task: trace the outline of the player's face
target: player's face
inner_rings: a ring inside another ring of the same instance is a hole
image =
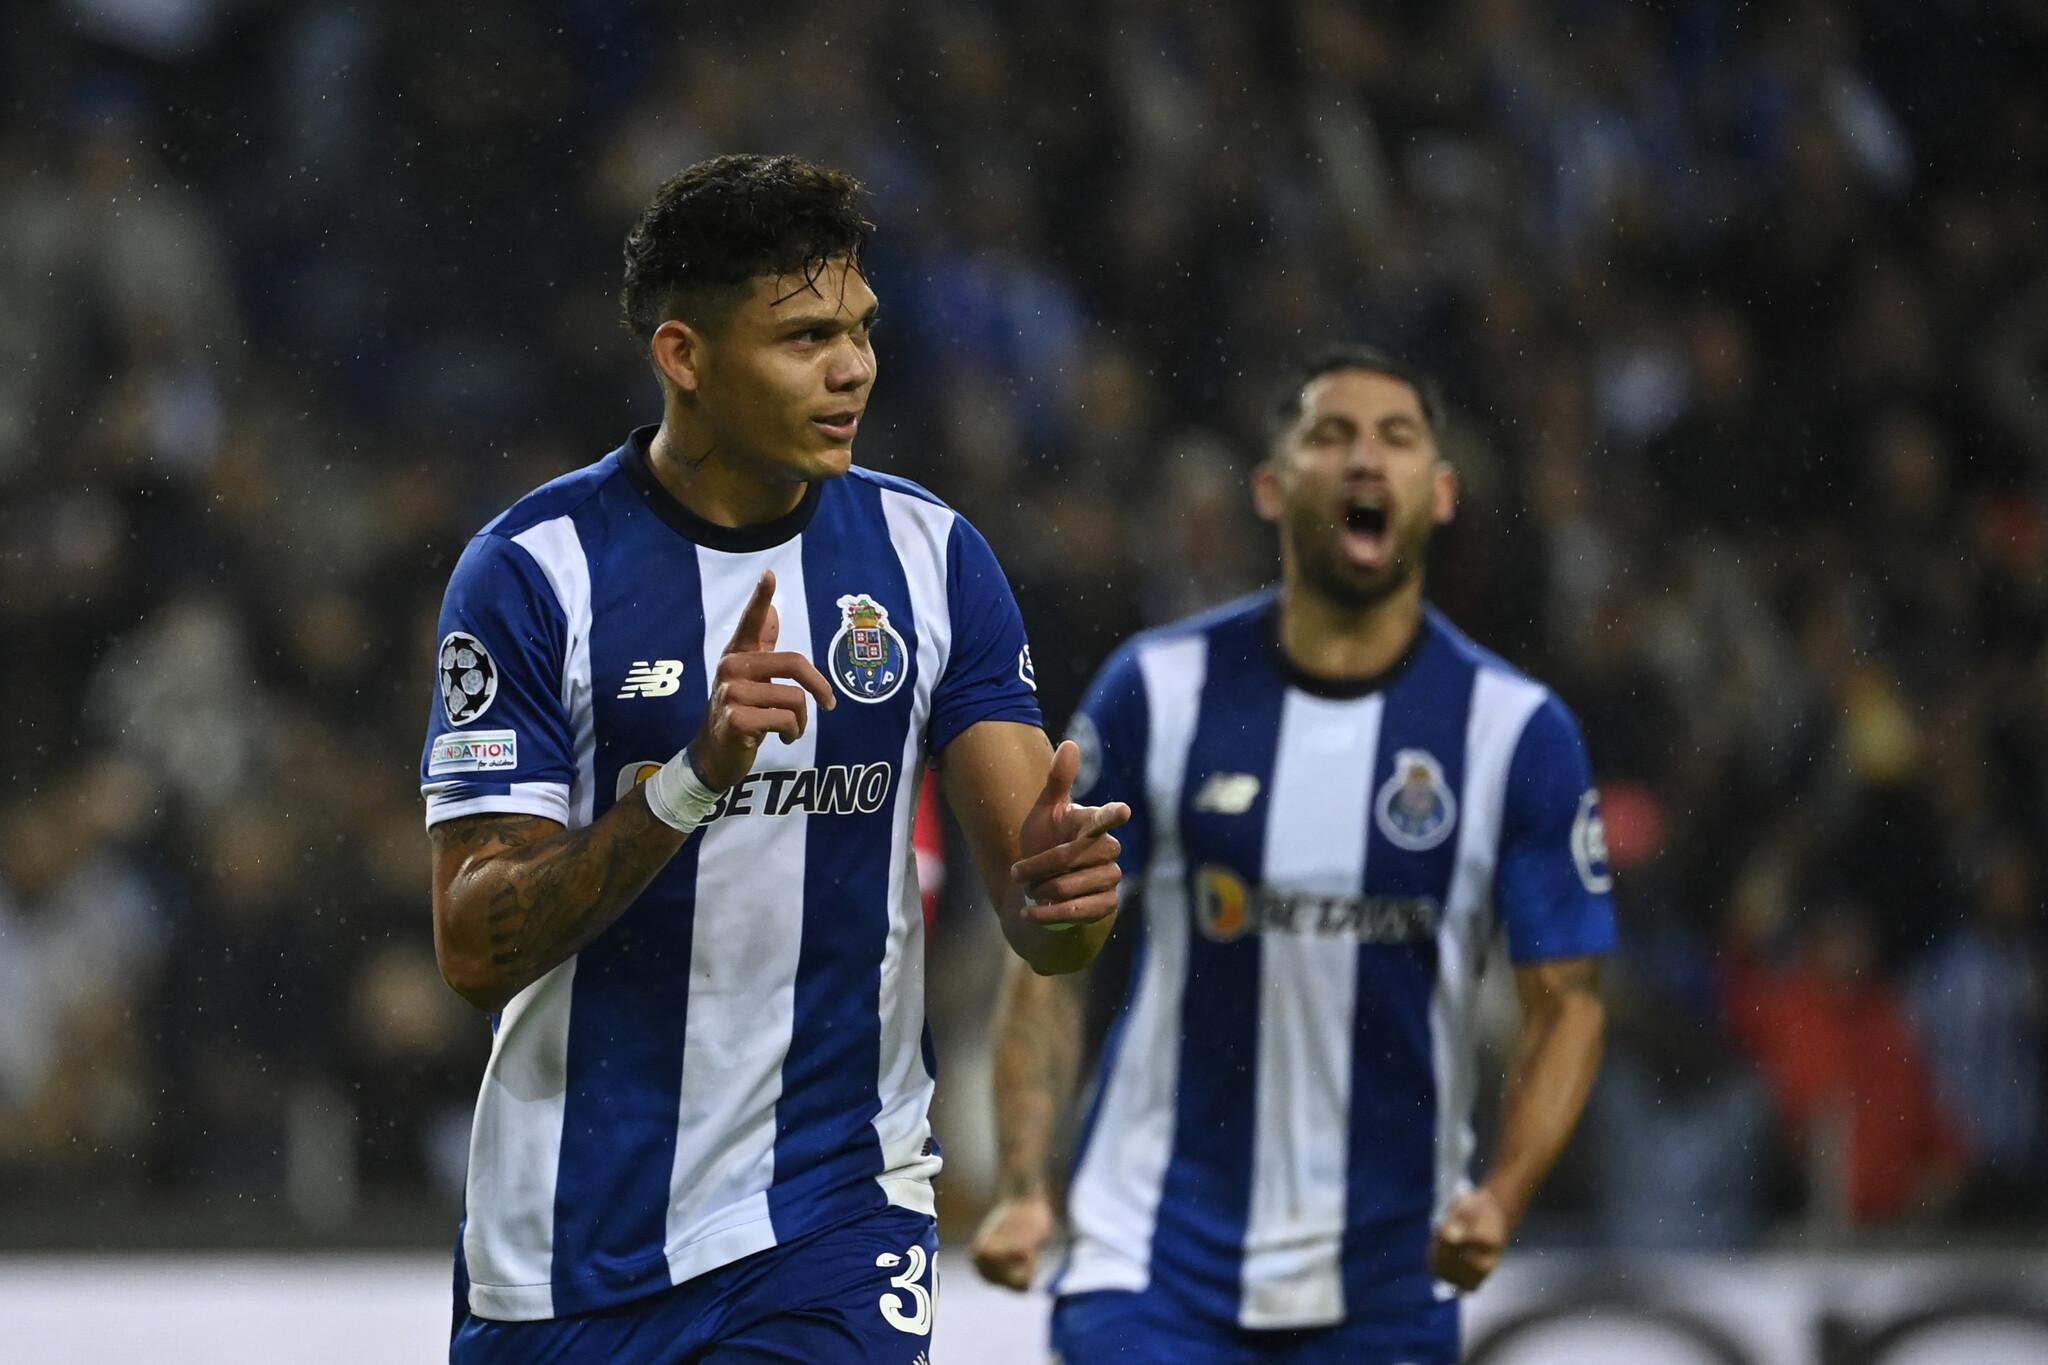
[[[871,335],[878,298],[861,274],[842,257],[830,261],[812,284],[801,276],[757,277],[723,321],[704,330],[702,351],[694,370],[695,402],[716,443],[730,459],[772,480],[798,482],[844,474],[851,462],[851,449],[877,373]]]
[[[1450,521],[1455,505],[1455,478],[1440,454],[1414,388],[1400,379],[1352,368],[1320,376],[1303,389],[1300,415],[1272,457],[1254,475],[1254,496],[1261,515],[1280,526],[1284,559],[1290,578],[1337,603],[1367,607],[1417,579],[1433,527]]]

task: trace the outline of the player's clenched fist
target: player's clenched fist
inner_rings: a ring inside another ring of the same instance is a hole
[[[762,740],[771,733],[793,742],[808,727],[807,693],[828,711],[837,705],[831,687],[809,658],[797,653],[774,651],[779,635],[779,614],[773,603],[775,576],[764,571],[715,670],[702,727],[689,748],[695,767],[706,786],[724,792],[748,774]]]
[[[1020,1291],[1030,1288],[1043,1249],[1053,1234],[1055,1219],[1049,1199],[1043,1192],[1000,1200],[987,1214],[976,1233],[972,1247],[972,1257],[979,1275],[994,1284]]]
[[[1510,1217],[1493,1194],[1483,1187],[1460,1194],[1451,1204],[1434,1232],[1428,1260],[1431,1274],[1469,1292],[1479,1287],[1500,1261],[1512,1230]]]

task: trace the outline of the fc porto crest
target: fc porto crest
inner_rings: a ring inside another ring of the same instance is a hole
[[[1413,852],[1427,851],[1443,843],[1457,823],[1457,800],[1436,757],[1424,750],[1403,749],[1395,755],[1392,775],[1380,788],[1375,803],[1375,817],[1382,832],[1396,847]]]
[[[842,623],[831,643],[828,656],[833,682],[840,692],[856,702],[877,703],[893,696],[907,676],[909,654],[903,638],[890,623],[888,609],[867,594],[852,594],[839,597],[836,603],[842,615]]]

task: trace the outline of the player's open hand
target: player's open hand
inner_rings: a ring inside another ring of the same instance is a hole
[[[1512,1230],[1509,1217],[1498,1197],[1483,1187],[1465,1192],[1454,1199],[1436,1228],[1429,1254],[1429,1269],[1434,1276],[1468,1291],[1478,1288],[1500,1261]]]
[[[715,790],[727,790],[750,771],[761,742],[771,733],[792,742],[803,734],[808,724],[807,693],[828,711],[837,705],[830,684],[807,656],[792,652],[776,652],[780,616],[773,602],[775,579],[772,570],[763,573],[718,664],[701,729],[691,748],[693,761],[704,781]]]
[[[1042,1191],[1034,1195],[1004,1198],[987,1213],[974,1237],[971,1252],[977,1272],[990,1283],[1018,1291],[1028,1290],[1034,1280],[1040,1255],[1053,1234],[1055,1218],[1049,1199]]]
[[[1011,879],[1026,892],[1025,918],[1055,929],[1104,919],[1115,911],[1121,872],[1116,860],[1122,845],[1109,833],[1131,819],[1130,807],[1121,801],[1093,807],[1071,803],[1072,787],[1079,769],[1080,749],[1068,739],[1056,749],[1044,788],[1021,825],[1019,841],[1021,857],[1011,868]]]

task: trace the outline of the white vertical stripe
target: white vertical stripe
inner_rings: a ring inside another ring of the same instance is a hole
[[[566,1054],[575,962],[572,958],[527,987],[503,1009],[479,1095],[471,1142],[463,1254],[471,1281],[471,1306],[481,1315],[507,1319],[551,1316],[554,1205],[566,1095]],[[565,616],[567,638],[560,692],[577,748],[577,769],[566,813],[571,828],[590,823],[593,745],[589,643],[591,620],[589,567],[572,521],[565,517],[543,522],[512,538],[539,564]]]
[[[922,750],[933,692],[944,670],[951,638],[950,604],[946,594],[947,549],[954,513],[912,496],[883,489],[881,500],[893,547],[905,573],[916,630],[917,677],[911,722],[899,766],[900,779],[891,829],[891,926],[880,977],[881,1049],[878,1082],[880,1108],[873,1122],[884,1163],[880,1183],[890,1202],[931,1215],[936,1212],[931,1184],[941,1165],[940,1157],[925,1151],[931,1135],[929,1109],[933,1086],[922,1056],[925,989],[924,919],[911,837],[923,769]]]
[[[1147,935],[1140,981],[1112,1071],[1105,1078],[1092,1138],[1070,1191],[1071,1261],[1059,1284],[1063,1294],[1108,1289],[1141,1291],[1147,1288],[1160,1199],[1173,1148],[1181,1014],[1187,974],[1189,920],[1177,808],[1196,724],[1207,659],[1207,638],[1192,634],[1144,645],[1137,656],[1150,712],[1145,783],[1153,852],[1142,883]]]
[[[587,558],[572,520],[565,516],[537,524],[512,539],[534,556],[554,590],[568,623],[567,644],[560,696],[570,722],[576,753],[576,773],[569,796],[570,828],[587,827],[594,815],[594,717],[590,658],[591,582]]]
[[[465,1265],[471,1282],[470,1306],[481,1316],[510,1320],[553,1316],[551,1285],[555,1191],[565,1104],[567,1035],[575,962],[572,957],[527,987],[503,1009],[475,1109],[466,1186]]]
[[[808,814],[762,815],[726,815],[699,831],[698,865],[676,1152],[671,1174],[666,1246],[675,1283],[775,1243],[766,1195],[774,1176],[776,1109],[793,1028],[794,991],[802,936]],[[780,650],[814,656],[799,536],[779,546],[745,555],[698,549],[705,629],[705,677],[714,678],[723,650],[764,569],[775,570]],[[793,744],[771,735],[760,746],[753,769],[803,769],[815,766],[815,723]]]
[[[1431,1009],[1431,1032],[1437,1100],[1435,1211],[1439,1216],[1453,1197],[1469,1185],[1468,1169],[1475,1141],[1470,1119],[1477,1083],[1477,1048],[1473,1017],[1480,975],[1493,930],[1492,896],[1510,763],[1525,726],[1548,694],[1539,684],[1503,671],[1482,666],[1475,675],[1467,726],[1465,765],[1455,866],[1438,935],[1439,971]]]
[[[891,541],[905,572],[918,629],[920,692],[918,721],[927,720],[931,692],[949,665],[953,631],[946,585],[950,542],[956,514],[950,509],[909,494],[882,489],[881,502]]]
[[[1353,938],[1306,933],[1262,936],[1251,1193],[1244,1252],[1240,1322],[1246,1328],[1305,1327],[1335,1323],[1344,1317],[1341,1253],[1346,1213],[1358,948]],[[1284,696],[1266,818],[1264,882],[1279,891],[1355,898],[1363,886],[1374,765],[1384,700],[1378,695],[1352,700],[1327,700],[1290,688]]]

